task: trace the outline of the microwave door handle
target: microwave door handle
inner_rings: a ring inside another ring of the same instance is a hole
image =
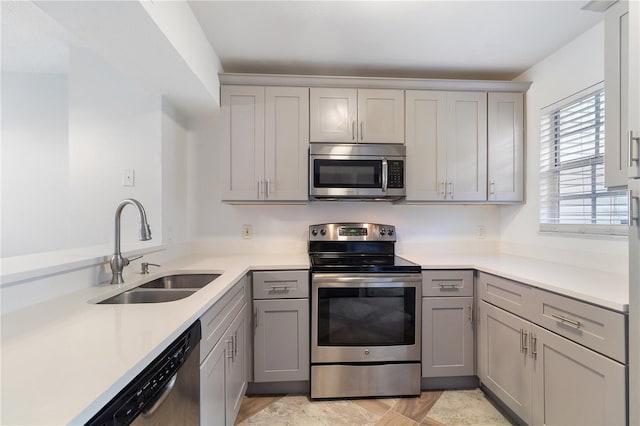
[[[387,160],[383,156],[382,161],[382,192],[386,192],[387,191],[388,183],[388,164]]]

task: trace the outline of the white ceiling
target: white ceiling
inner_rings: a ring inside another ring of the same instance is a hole
[[[189,1],[190,6],[222,63],[225,72],[413,77],[512,79],[601,20],[603,14],[580,9],[588,2],[579,0],[559,1],[554,0],[492,1],[431,1]]]

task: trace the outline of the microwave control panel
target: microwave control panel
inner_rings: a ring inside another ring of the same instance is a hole
[[[404,165],[402,160],[388,160],[388,188],[404,188]]]

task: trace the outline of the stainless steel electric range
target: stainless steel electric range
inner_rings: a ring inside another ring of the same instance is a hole
[[[420,309],[421,287],[421,267],[395,255],[396,230],[394,226],[368,223],[313,224],[309,229],[309,250],[312,278],[311,341],[311,398],[325,398],[418,395],[420,390],[421,313]]]

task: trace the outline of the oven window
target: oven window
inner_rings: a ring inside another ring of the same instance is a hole
[[[325,187],[332,188],[381,188],[381,176],[382,162],[379,160],[334,160],[314,159],[314,186],[321,188]]]
[[[318,288],[318,346],[376,346],[411,345],[415,343],[415,318],[416,288],[393,287],[377,288]]]

